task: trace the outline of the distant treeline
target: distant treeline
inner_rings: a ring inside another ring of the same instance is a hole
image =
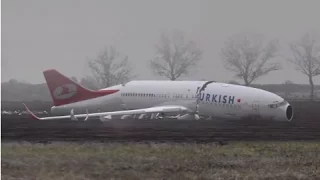
[[[24,103],[31,109],[29,110],[35,111],[33,110],[40,111],[46,111],[50,112],[50,109],[53,105],[54,104],[50,101],[8,101],[2,100],[1,103],[1,111],[24,111],[25,109],[25,108],[22,103]]]
[[[46,84],[31,84],[14,81],[9,81],[11,82],[5,82],[1,83],[1,95],[2,101],[52,101],[49,90]]]
[[[1,83],[1,89],[2,93],[1,95],[2,101],[33,101],[52,102],[51,97],[46,83],[40,84],[32,84],[15,81],[5,82]],[[310,86],[301,84],[262,84],[264,85],[257,84],[253,84],[250,86],[262,89],[272,92],[276,93],[288,99],[294,99],[298,98],[301,99],[305,99],[309,97]],[[320,97],[320,84],[315,87],[315,93],[316,99]]]

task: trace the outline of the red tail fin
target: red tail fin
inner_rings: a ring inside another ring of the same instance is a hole
[[[76,102],[94,98],[110,94],[112,94],[119,91],[120,90],[103,90],[95,91],[89,90],[80,85],[63,75],[57,71],[53,69],[50,69],[43,72],[45,78],[52,97],[54,105],[57,106]]]

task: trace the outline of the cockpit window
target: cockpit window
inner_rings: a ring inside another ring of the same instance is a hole
[[[287,101],[284,100],[284,101],[278,103],[270,104],[267,106],[270,108],[277,108],[283,106],[287,104]]]

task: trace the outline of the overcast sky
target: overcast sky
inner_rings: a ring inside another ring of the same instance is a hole
[[[270,38],[278,38],[283,42],[289,42],[298,38],[306,31],[320,31],[320,5],[320,1],[268,0],[240,0],[227,1],[203,0],[72,0],[2,0],[2,81],[6,81],[11,78],[15,78],[33,83],[40,83],[44,82],[42,71],[46,69],[53,68],[68,76],[74,76],[78,78],[89,74],[86,64],[87,57],[94,57],[104,46],[113,45],[124,55],[128,55],[134,71],[138,75],[138,79],[162,79],[153,74],[147,67],[147,61],[154,57],[155,51],[154,46],[158,41],[161,33],[176,30],[181,30],[185,32],[188,38],[194,40],[203,51],[203,59],[196,72],[192,75],[183,79],[199,80],[203,78],[208,80],[227,81],[233,79],[233,74],[224,69],[219,54],[226,38],[235,33],[247,31],[263,33]],[[296,83],[308,83],[307,77],[295,70],[294,66],[283,61],[284,70],[272,73],[260,79],[255,83],[282,83],[286,80],[290,80]],[[320,84],[320,76],[314,78],[315,84]]]

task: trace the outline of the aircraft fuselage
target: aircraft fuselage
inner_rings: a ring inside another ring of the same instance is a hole
[[[206,87],[202,86],[208,81],[131,81],[123,85],[117,85],[118,92],[111,94],[95,98],[73,103],[52,107],[51,111],[52,115],[62,115],[69,114],[71,109],[74,109],[76,113],[84,113],[86,109],[91,113],[102,111],[113,111],[129,109],[129,110],[164,105],[181,105],[194,111],[198,105],[198,111],[200,116],[209,116],[221,118],[240,119],[250,116],[255,116],[266,119],[271,119],[281,121],[291,121],[293,114],[292,108],[289,103],[279,96],[273,93],[259,89],[244,86],[213,82],[208,83]]]

